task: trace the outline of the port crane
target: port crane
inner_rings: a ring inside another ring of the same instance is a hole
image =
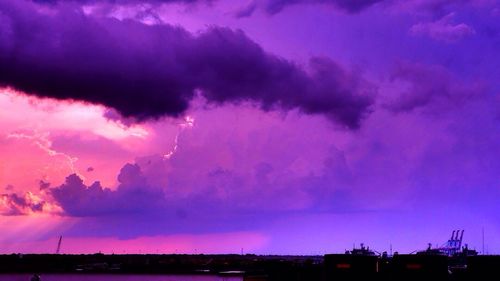
[[[463,238],[464,230],[454,230],[452,233],[451,237],[445,244],[438,248],[438,250],[442,251],[445,255],[449,256],[453,256],[461,251]]]
[[[466,243],[463,248],[462,245],[464,230],[454,230],[449,240],[441,246],[436,248],[432,248],[432,244],[430,242],[427,250],[417,252],[417,254],[423,254],[444,255],[449,257],[460,256],[473,256],[477,255],[477,251],[469,249]],[[413,253],[416,251],[412,252]]]

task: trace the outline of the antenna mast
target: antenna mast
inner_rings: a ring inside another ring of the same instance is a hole
[[[482,254],[485,255],[485,251],[484,247],[485,249],[484,238],[484,226],[482,229]]]

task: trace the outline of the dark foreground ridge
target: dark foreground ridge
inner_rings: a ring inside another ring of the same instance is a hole
[[[457,266],[455,258],[442,255],[428,254],[394,255],[393,257],[358,254],[352,252],[344,254],[333,254],[322,256],[278,256],[238,255],[108,255],[101,254],[83,255],[60,255],[54,254],[40,255],[28,254],[0,255],[0,273],[64,273],[151,274],[202,274],[241,275],[245,281],[283,280],[292,281],[361,280],[500,280],[500,256],[473,256],[467,257],[464,263]]]

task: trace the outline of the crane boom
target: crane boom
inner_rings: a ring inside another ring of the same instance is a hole
[[[62,240],[62,236],[60,236],[59,239],[57,246],[56,253],[57,254],[61,253],[60,252]]]
[[[461,246],[462,246],[462,242],[463,238],[464,230],[462,230],[461,233],[459,241],[458,249],[460,250]]]

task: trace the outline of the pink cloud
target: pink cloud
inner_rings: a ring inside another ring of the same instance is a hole
[[[38,189],[38,184],[39,180],[43,180],[51,182],[60,182],[69,173],[74,172],[74,163],[75,159],[68,155],[52,150],[50,144],[46,136],[40,135],[31,135],[28,133],[12,133],[8,135],[0,136],[0,186],[13,185],[17,190],[24,191],[34,191]]]
[[[139,125],[127,127],[119,123],[110,121],[103,117],[106,108],[86,103],[67,101],[57,101],[53,99],[44,99],[28,96],[8,88],[0,88],[0,104],[3,110],[0,113],[1,122],[0,127],[4,131],[22,130],[55,131],[62,131],[85,132],[113,140],[118,140],[123,141],[134,138],[145,139],[148,134],[147,129]]]
[[[0,91],[0,120],[0,144],[0,188],[10,184],[20,190],[38,190],[38,181],[43,180],[55,185],[61,184],[69,173],[77,173],[90,182],[99,180],[107,186],[113,187],[116,183],[116,174],[124,163],[133,161],[136,156],[170,152],[174,146],[175,138],[183,122],[172,120],[165,120],[156,123],[123,125],[119,122],[108,120],[105,116],[106,109],[102,107],[83,103],[59,101],[30,97],[3,87]],[[87,171],[88,167],[94,167],[92,173]]]

